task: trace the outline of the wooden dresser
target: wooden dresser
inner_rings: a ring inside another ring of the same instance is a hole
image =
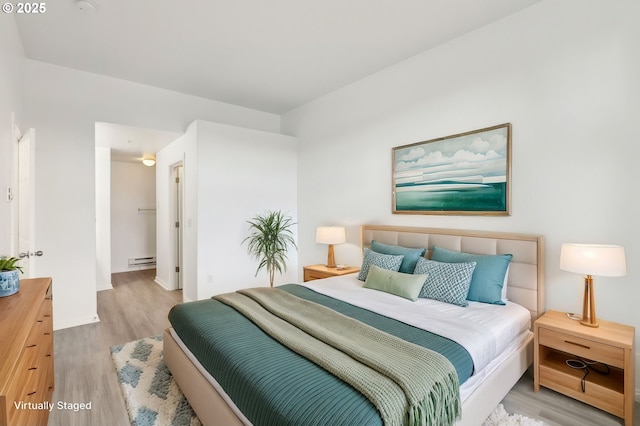
[[[51,278],[21,279],[19,292],[11,296],[0,298],[0,426],[47,425],[54,383],[53,336]]]

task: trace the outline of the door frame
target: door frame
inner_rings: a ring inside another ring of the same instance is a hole
[[[35,162],[35,128],[29,128],[21,137],[18,141],[17,148],[18,153],[17,172],[18,178],[17,185],[14,189],[14,196],[12,202],[16,199],[17,211],[17,218],[16,222],[18,234],[16,252],[20,256],[23,249],[27,256],[22,258],[21,265],[24,271],[24,278],[30,278],[36,276],[36,266],[34,260],[36,250],[35,243],[35,177],[36,173]],[[26,188],[22,188],[20,180],[23,164],[21,157],[21,152],[26,152],[28,157],[28,184]],[[27,234],[27,248],[21,249],[20,244],[22,239],[21,233],[21,229],[25,229]],[[21,203],[25,200],[25,195],[21,189],[27,189],[26,200],[26,212],[22,210]],[[27,152],[23,149],[25,137],[28,141]],[[26,223],[26,228],[24,228],[23,219],[25,215],[27,216]]]
[[[184,261],[183,259],[184,245],[184,165],[183,160],[170,165],[170,177],[169,212],[170,210],[171,223],[177,223],[176,230],[170,240],[170,257],[172,264],[172,268],[178,268],[175,274],[172,274],[171,284],[171,288],[175,290],[183,289],[184,269]]]
[[[12,193],[17,190],[19,177],[19,142],[22,137],[22,133],[15,121],[15,113],[12,113],[11,122],[12,120],[12,136],[13,138],[11,146],[12,153],[11,168],[11,187]],[[17,257],[18,251],[19,231],[18,227],[19,221],[19,207],[17,202],[15,202],[15,196],[11,200],[11,237],[10,248],[12,255]]]

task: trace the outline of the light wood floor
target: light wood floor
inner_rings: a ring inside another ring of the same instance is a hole
[[[623,420],[600,410],[545,388],[543,388],[537,393],[533,391],[533,374],[531,368],[506,396],[502,402],[507,412],[512,413],[518,413],[544,422],[550,426],[616,426],[624,424]],[[640,404],[635,402],[634,425],[640,426]]]
[[[172,306],[182,301],[181,291],[168,292],[153,282],[155,270],[113,274],[114,290],[98,292],[98,312],[101,322],[54,332],[56,386],[53,397],[54,405],[57,401],[74,402],[92,402],[92,411],[52,411],[48,426],[123,426],[130,425],[109,350],[111,346],[141,338],[159,334],[168,326],[167,313]],[[606,426],[623,424],[620,419],[544,388],[538,394],[533,391],[532,374],[525,374],[502,402],[509,413],[518,413],[543,421],[550,426]],[[640,426],[640,406],[636,403],[636,425]]]
[[[57,401],[72,402],[92,402],[92,410],[79,412],[53,410],[50,415],[48,426],[117,426],[130,424],[110,353],[110,347],[141,338],[160,334],[169,324],[167,317],[169,309],[174,305],[182,302],[182,292],[165,290],[154,282],[155,270],[146,270],[112,275],[113,290],[99,291],[97,297],[99,323],[92,324],[55,331],[54,336],[55,387],[53,397],[54,405]]]

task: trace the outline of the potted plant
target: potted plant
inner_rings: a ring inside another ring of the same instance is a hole
[[[22,272],[22,267],[15,265],[20,260],[19,258],[2,256],[0,259],[0,297],[3,297],[13,295],[19,291],[19,279],[18,272]]]
[[[280,211],[268,211],[265,213],[257,216],[246,222],[250,224],[251,235],[244,239],[242,243],[248,242],[248,252],[251,256],[259,261],[255,276],[265,267],[268,271],[270,282],[270,286],[273,287],[274,277],[276,271],[280,273],[286,271],[287,250],[290,245],[297,249],[291,228],[296,224],[292,222],[291,217],[285,215]]]

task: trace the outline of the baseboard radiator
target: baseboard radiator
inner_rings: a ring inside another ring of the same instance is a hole
[[[128,266],[131,267],[149,267],[156,266],[156,257],[154,256],[150,257],[129,258],[128,261]]]

